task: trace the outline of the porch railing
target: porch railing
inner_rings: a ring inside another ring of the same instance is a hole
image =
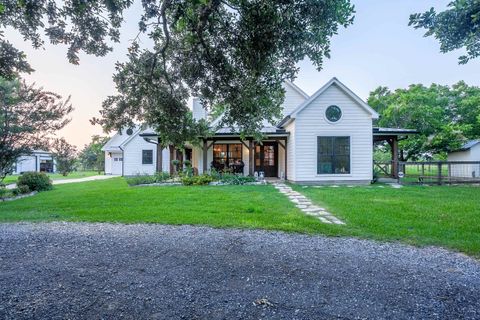
[[[386,162],[374,162],[374,166],[375,174],[379,177],[386,177],[398,179],[402,183],[421,183],[436,184],[469,183],[480,183],[480,161],[422,161],[400,162],[396,163],[391,160]]]

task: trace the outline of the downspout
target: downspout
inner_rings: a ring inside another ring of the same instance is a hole
[[[119,148],[122,152],[122,178],[124,175],[124,163],[125,161],[124,150],[120,145]]]

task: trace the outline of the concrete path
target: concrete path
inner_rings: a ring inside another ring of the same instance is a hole
[[[480,319],[480,262],[463,255],[436,248],[417,248],[405,245],[344,238],[313,236],[253,230],[212,229],[203,227],[181,226],[66,223],[24,223],[20,224],[0,224],[0,319],[240,319],[244,320],[271,319]]]
[[[318,218],[321,222],[329,224],[337,224],[341,225],[345,224],[344,222],[334,216],[323,208],[317,206],[312,203],[311,200],[306,197],[300,193],[295,191],[284,183],[282,182],[275,182],[277,183],[272,183],[277,190],[288,197],[290,201],[296,204],[296,207],[306,214]]]
[[[65,184],[72,183],[77,183],[91,181],[99,180],[103,180],[113,178],[119,176],[113,175],[97,175],[95,176],[86,177],[82,178],[66,179],[62,179],[52,180],[52,184],[55,185]],[[16,187],[15,183],[6,186],[7,189],[12,189]]]

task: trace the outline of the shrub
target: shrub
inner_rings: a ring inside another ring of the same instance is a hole
[[[157,172],[155,175],[155,181],[158,182],[163,182],[171,178],[169,173],[167,172]]]
[[[181,181],[183,185],[206,185],[215,180],[214,179],[211,175],[205,174],[201,174],[203,175],[193,176],[183,176],[181,180]]]
[[[6,198],[9,192],[6,188],[2,187],[0,187],[0,199]]]
[[[151,184],[156,182],[156,177],[151,175],[137,175],[133,177],[126,178],[126,182],[131,186],[139,185],[144,184]]]
[[[48,176],[44,173],[36,172],[26,172],[19,177],[17,183],[18,187],[24,186],[28,186],[29,190],[34,191],[43,191],[52,189],[52,185],[51,181]]]
[[[30,189],[28,185],[21,185],[17,187],[17,188],[20,193],[21,194],[25,194],[30,192]]]
[[[224,183],[226,184],[237,185],[242,185],[248,183],[254,182],[256,181],[255,177],[249,176],[238,175],[225,173],[226,174],[221,175],[219,180]]]

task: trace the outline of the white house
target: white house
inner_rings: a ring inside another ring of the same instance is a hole
[[[31,154],[19,157],[16,162],[14,166],[13,174],[20,174],[24,172],[29,172],[33,171],[40,172],[55,172],[56,168],[54,160],[51,153],[43,150],[34,150]]]
[[[451,176],[456,177],[472,178],[476,178],[480,177],[480,140],[470,140],[464,144],[461,148],[455,151],[448,154],[448,161],[452,161],[455,163],[450,164],[451,170]],[[461,163],[463,162],[478,162],[476,163]]]
[[[219,127],[221,117],[210,123],[215,135],[204,138],[202,146],[189,146],[184,150],[176,150],[172,147],[157,152],[157,134],[152,130],[138,127],[122,131],[113,136],[103,148],[106,154],[105,173],[119,175],[152,174],[156,171],[172,171],[171,159],[189,160],[199,173],[209,171],[212,167],[218,170],[229,169],[246,175],[263,174],[267,177],[285,178],[292,182],[308,184],[329,183],[369,183],[372,179],[374,135],[376,141],[394,137],[395,141],[399,135],[406,135],[405,131],[397,131],[386,128],[374,128],[371,122],[379,116],[374,110],[337,79],[333,78],[310,97],[293,83],[286,82],[284,86],[286,93],[283,105],[283,118],[276,124],[264,124],[263,132],[265,139],[259,143],[252,138],[241,140],[239,135],[234,129]],[[193,100],[193,114],[196,119],[208,117],[197,98]]]

